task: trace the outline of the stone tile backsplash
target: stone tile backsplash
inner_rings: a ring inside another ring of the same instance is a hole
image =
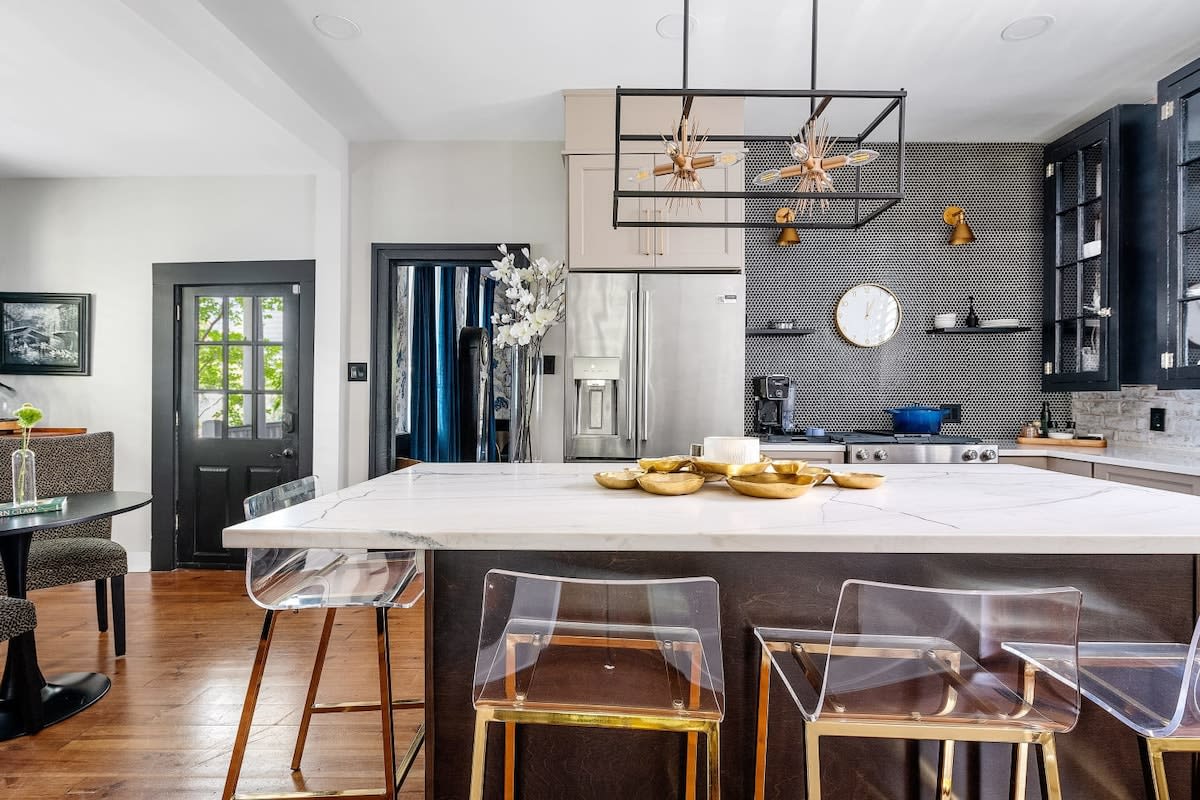
[[[1151,385],[1126,385],[1118,392],[1093,392],[1073,394],[1071,406],[1073,418],[1079,431],[1085,433],[1103,433],[1113,444],[1121,444],[1178,448],[1192,448],[1200,446],[1200,390],[1161,390]],[[1150,408],[1163,408],[1166,412],[1166,432],[1149,431]]]

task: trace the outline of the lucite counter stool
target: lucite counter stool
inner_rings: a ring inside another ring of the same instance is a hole
[[[1145,771],[1147,797],[1170,800],[1164,761],[1164,752],[1200,753],[1200,655],[1197,651],[1200,635],[1199,623],[1189,644],[1142,642],[1079,642],[1077,680],[1080,692],[1139,735]],[[1038,669],[1068,685],[1074,682],[1069,666],[1064,666],[1062,653],[1041,643],[1010,643],[1009,649],[1025,658]]]
[[[397,708],[416,709],[425,707],[422,700],[397,700],[393,699],[388,613],[393,608],[412,608],[424,594],[423,554],[416,551],[348,551],[324,549],[251,548],[247,550],[246,587],[251,600],[266,610],[265,617],[222,796],[223,800],[286,798],[290,800],[347,797],[395,800],[424,740],[424,724],[420,726],[402,760],[397,764],[392,710]],[[323,713],[372,712],[381,713],[384,785],[377,789],[347,789],[322,792],[286,792],[278,794],[235,794],[238,783],[278,612],[325,608],[326,612],[291,766],[293,771],[299,770],[312,716]],[[315,702],[334,624],[337,608],[375,608],[380,696],[378,701],[329,703]],[[255,518],[317,497],[317,478],[307,477],[271,489],[245,499],[246,518]]]
[[[755,800],[764,798],[771,671],[777,674],[805,719],[807,800],[821,799],[820,740],[826,736],[941,741],[936,793],[939,800],[951,799],[955,741],[1013,744],[1011,797],[1020,800],[1026,796],[1029,745],[1037,745],[1044,800],[1061,800],[1054,735],[1073,729],[1079,715],[1079,692],[1060,682],[1045,679],[1034,686],[1036,671],[1004,647],[1008,642],[1040,642],[1060,649],[1065,673],[1073,672],[1081,594],[1072,587],[1027,591],[953,591],[848,580],[843,584],[832,631],[755,627],[761,647],[758,701]]]
[[[677,732],[686,735],[685,798],[696,798],[698,741],[702,735],[706,743],[707,798],[719,799],[719,726],[723,717],[724,697],[717,582],[705,577],[662,580],[580,580],[493,570],[486,575],[473,697],[476,716],[469,800],[483,800],[488,726],[494,722],[504,725],[504,797],[509,800],[515,795],[516,725],[550,725]]]

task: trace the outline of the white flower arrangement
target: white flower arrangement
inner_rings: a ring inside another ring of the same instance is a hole
[[[561,321],[565,315],[565,295],[566,269],[562,262],[552,262],[543,257],[531,260],[528,249],[521,249],[527,267],[521,268],[516,267],[516,253],[510,253],[502,243],[499,248],[503,258],[491,262],[495,268],[488,276],[498,282],[509,302],[510,310],[505,313],[493,312],[494,346],[500,349],[516,346],[538,345],[548,330]]]

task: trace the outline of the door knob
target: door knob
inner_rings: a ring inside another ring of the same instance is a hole
[[[292,459],[295,455],[295,451],[291,448],[284,448],[281,452],[275,453],[270,453],[269,457],[273,459],[277,459],[281,458],[286,459]]]

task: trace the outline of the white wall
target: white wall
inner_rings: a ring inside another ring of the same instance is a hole
[[[151,367],[152,263],[161,262],[310,259],[314,257],[314,178],[309,177],[131,178],[17,180],[0,181],[0,287],[5,291],[92,293],[94,327],[92,375],[88,377],[1,376],[19,391],[21,401],[32,401],[46,411],[45,424],[114,431],[116,443],[116,486],[121,489],[149,491],[151,482]],[[129,550],[132,568],[149,568],[150,514],[148,509],[114,519],[114,538]]]
[[[371,246],[375,243],[472,243],[514,241],[529,242],[532,254],[566,260],[566,177],[561,142],[389,142],[351,145],[351,250],[349,360],[370,361],[371,293]],[[544,353],[558,356],[559,374],[544,378],[542,429],[535,437],[536,457],[555,462],[562,459],[562,326],[548,334]],[[365,479],[368,473],[369,383],[349,384],[347,403],[349,440],[347,444],[348,480],[352,483]]]

